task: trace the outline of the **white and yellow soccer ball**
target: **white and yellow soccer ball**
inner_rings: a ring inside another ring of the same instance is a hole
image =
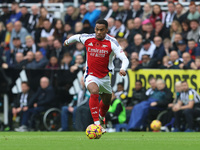
[[[150,125],[151,129],[154,131],[160,131],[162,124],[159,120],[153,120]]]
[[[102,133],[102,127],[99,125],[92,124],[90,125],[86,128],[86,136],[90,139],[99,139],[101,137]]]

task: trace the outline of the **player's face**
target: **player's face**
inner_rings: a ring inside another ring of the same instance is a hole
[[[103,40],[105,38],[106,34],[108,31],[108,30],[104,24],[96,24],[95,28],[96,38],[96,39],[101,40]]]

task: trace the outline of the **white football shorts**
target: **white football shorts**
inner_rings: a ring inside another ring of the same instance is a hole
[[[98,85],[99,89],[99,94],[105,93],[112,94],[112,91],[110,78],[107,74],[104,78],[100,78],[90,75],[84,75],[84,82],[86,87],[87,89],[87,87],[90,83],[94,82]]]

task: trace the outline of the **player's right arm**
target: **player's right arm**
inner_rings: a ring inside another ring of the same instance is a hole
[[[64,45],[65,46],[67,46],[72,43],[77,42],[81,42],[80,37],[81,39],[81,34],[77,34],[70,37],[70,38],[65,40]]]

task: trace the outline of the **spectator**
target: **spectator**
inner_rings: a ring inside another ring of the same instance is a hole
[[[53,56],[51,56],[49,62],[46,67],[46,69],[49,69],[54,70],[59,69],[58,61],[57,57]]]
[[[155,60],[150,58],[150,55],[146,54],[143,54],[142,57],[141,62],[135,70],[146,68],[157,68],[158,67]]]
[[[137,17],[141,18],[143,13],[143,10],[141,8],[140,1],[136,0],[133,2],[133,7],[132,5],[133,9],[132,7],[132,13],[131,13],[129,18],[136,18]]]
[[[174,69],[179,69],[179,66],[183,61],[181,57],[180,59],[177,51],[171,51],[170,54],[170,62],[168,63],[172,66],[169,68]]]
[[[13,3],[12,1],[11,9],[12,13],[10,17],[7,22],[8,23],[12,22],[13,24],[17,21],[19,21],[20,17],[21,19],[22,14],[18,3],[14,1]]]
[[[188,40],[188,45],[189,49],[188,53],[189,52],[193,60],[195,60],[196,55],[197,56],[200,56],[200,48],[196,42],[194,41],[196,40],[190,39],[192,40]]]
[[[4,46],[4,42],[6,33],[6,30],[4,25],[3,22],[0,22],[0,46]]]
[[[74,65],[70,67],[70,72],[73,73],[78,70],[81,69],[83,69],[85,66],[84,60],[82,56],[83,55],[77,55],[75,60],[75,64]]]
[[[45,7],[41,7],[40,10],[40,16],[38,22],[36,26],[36,28],[42,28],[43,26],[44,19],[45,21],[46,19],[49,20],[50,23],[52,24],[54,22],[54,18],[52,14],[48,13],[47,9]]]
[[[177,51],[179,55],[180,59],[181,58],[183,53],[186,52],[190,51],[189,50],[185,41],[183,40],[182,40],[177,43],[178,51]]]
[[[199,38],[200,34],[199,36],[200,30],[199,24],[198,20],[191,20],[190,22],[190,26],[191,30],[189,31],[187,36],[187,40],[193,39],[197,42],[199,42]]]
[[[91,0],[88,4],[88,11],[85,15],[82,21],[83,23],[85,20],[89,20],[90,23],[93,28],[95,27],[95,24],[98,19],[100,15],[100,10],[96,9],[95,3],[92,1]]]
[[[65,23],[70,24],[72,26],[76,25],[75,24],[79,19],[79,14],[77,10],[74,6],[68,6],[67,9],[65,17]]]
[[[3,3],[2,6],[2,12],[3,12],[0,16],[0,20],[4,23],[5,27],[7,23],[9,18],[10,18],[11,12],[9,11],[8,4],[7,3]]]
[[[69,53],[65,53],[61,61],[61,69],[65,70],[69,70],[70,66],[71,68],[72,57]]]
[[[13,41],[13,38],[18,38],[16,37],[20,38],[21,43],[24,44],[25,44],[26,40],[25,42],[25,38],[28,34],[27,30],[23,27],[22,28],[22,23],[20,21],[16,21],[14,25],[14,29],[12,29],[10,41],[12,41],[10,42],[10,46],[11,54],[13,52],[14,48],[14,46],[12,42]]]
[[[154,51],[156,47],[155,44],[148,39],[145,39],[143,42],[143,48],[140,50],[139,55],[139,60],[142,60],[142,55],[146,54],[150,56],[150,58],[152,58]]]
[[[74,51],[73,58],[74,62],[76,57],[78,55],[81,55],[84,59],[85,57],[85,51],[84,46],[81,42],[77,42],[76,45],[76,50]]]
[[[120,82],[117,84],[117,91],[115,93],[116,98],[121,100],[124,106],[126,107],[128,105],[127,94],[128,94],[124,89],[124,83]]]
[[[104,1],[101,6],[100,8],[101,12],[99,20],[100,19],[102,19],[107,20],[108,18],[107,17],[109,9],[109,5],[108,1]]]
[[[35,30],[37,23],[38,25],[39,15],[39,10],[38,6],[34,5],[31,7],[31,11],[32,13],[29,18],[28,21],[27,29],[29,33],[33,36],[34,36],[34,33],[36,29]]]
[[[137,59],[138,61],[139,57],[139,56],[137,52],[132,52],[131,55],[131,59]]]
[[[172,46],[171,42],[169,38],[165,38],[163,42],[166,55],[169,56],[171,51],[172,51]]]
[[[164,41],[165,38],[169,38],[169,32],[167,32],[167,29],[166,31],[164,25],[160,19],[158,20],[156,20],[155,25],[155,36],[160,36]]]
[[[90,94],[88,90],[85,88],[84,79],[82,76],[81,81],[81,89],[77,94],[73,96],[73,100],[71,102],[68,106],[64,106],[62,107],[61,116],[61,129],[58,130],[63,131],[67,131],[69,130],[68,123],[69,114],[72,114],[73,116],[73,126],[75,130],[75,125],[76,112],[77,108],[83,105],[89,105],[86,103],[89,103]],[[78,124],[80,124],[80,123],[81,118],[78,122]],[[80,126],[81,125],[76,125],[76,126]],[[80,118],[79,115],[78,117]]]
[[[189,7],[189,12],[187,16],[187,19],[190,20],[199,20],[200,14],[197,10],[196,7],[196,5],[194,1],[191,1]]]
[[[155,28],[156,19],[157,20],[161,20],[161,21],[164,25],[165,21],[165,15],[166,15],[164,11],[162,11],[160,5],[156,4],[153,6],[152,16],[151,14],[150,19],[150,20],[154,28]]]
[[[61,19],[57,19],[55,23],[55,26],[53,35],[55,38],[60,40],[61,41],[65,40],[63,39],[64,33],[64,24],[62,20]]]
[[[121,19],[117,18],[116,18],[115,22],[115,26],[111,29],[110,34],[112,36],[116,38],[127,38],[129,33],[129,32],[126,28],[124,24],[123,24]]]
[[[146,91],[144,87],[142,87],[142,81],[140,80],[136,80],[135,83],[135,88],[132,89],[133,94],[131,99],[132,101],[131,102],[131,106],[133,106],[145,100],[146,100],[147,96],[146,98],[146,94],[145,96]]]
[[[12,54],[14,58],[15,56],[15,54],[19,52],[24,54],[25,56],[26,54],[25,47],[24,43],[22,46],[22,44],[19,37],[15,37],[17,38],[13,38],[13,47],[14,45],[13,54]]]
[[[142,20],[143,21],[147,19],[149,19],[152,14],[152,10],[151,5],[150,3],[146,3],[143,8],[144,11],[141,18]]]
[[[21,118],[22,116],[24,111],[26,111],[26,107],[27,107],[30,100],[33,95],[32,89],[31,91],[29,84],[27,83],[29,82],[23,81],[21,84],[21,88],[22,92],[17,95],[16,99],[14,99],[12,110],[12,112],[9,117],[9,124],[11,131],[13,128],[13,120],[14,122],[18,114]],[[21,119],[22,121],[22,118]],[[21,126],[21,123],[20,124]]]
[[[107,20],[109,18],[116,18],[118,16],[119,12],[119,5],[117,1],[113,1],[115,2],[112,2],[111,9],[109,9],[108,14],[105,18]]]
[[[174,111],[175,119],[175,128],[174,132],[181,131],[180,124],[181,126],[181,118],[183,118],[186,120],[187,126],[184,127],[186,128],[185,132],[190,132],[194,131],[193,128],[194,123],[193,118],[197,117],[199,113],[199,103],[200,97],[197,92],[193,89],[189,88],[188,83],[185,81],[183,81],[181,85],[182,87],[182,91],[180,95],[180,99],[178,100],[177,104],[172,107],[173,113]]]
[[[156,79],[153,77],[151,77],[148,82],[149,82],[150,88],[147,89],[145,94],[147,97],[148,98],[153,94],[156,88]]]
[[[191,59],[191,55],[187,52],[184,52],[182,56],[183,60],[183,64],[182,62],[179,66],[180,69],[192,69],[191,66],[192,65],[194,65],[194,61],[195,60]]]
[[[70,34],[74,34],[73,28],[68,24],[65,24],[64,27],[64,35],[63,39],[67,39],[67,38]]]
[[[175,17],[177,21],[181,24],[183,21],[187,19],[187,16],[189,12],[187,11],[181,3],[177,3],[179,4],[176,4],[176,16]]]
[[[43,56],[46,56],[47,52],[47,38],[45,37],[41,37],[40,39],[40,43],[38,43],[39,49],[39,51],[41,51]]]
[[[63,56],[66,51],[65,47],[63,47],[61,42],[57,39],[55,39],[53,43],[55,49],[53,50],[50,56],[52,56],[52,55],[57,57],[59,63],[60,65],[60,62],[63,57]]]
[[[24,58],[24,57],[23,53],[17,52],[15,56],[15,60],[14,61],[9,67],[9,68],[20,69],[24,68],[25,67],[24,60],[23,62]]]
[[[55,38],[54,36],[51,36],[47,37],[47,42],[46,55],[49,60],[51,54],[54,49],[54,45],[53,45]]]
[[[26,39],[26,43],[25,50],[26,52],[31,51],[34,53],[37,51],[37,47],[35,43],[33,38],[31,37],[33,36],[26,36],[25,41]]]
[[[38,51],[35,53],[35,60],[28,64],[27,64],[26,68],[29,69],[40,69],[45,68],[46,64],[48,63],[48,61],[46,57],[42,55],[42,52]]]
[[[155,32],[151,23],[149,19],[148,19],[142,22],[142,32],[143,38],[153,40],[154,34]]]
[[[80,12],[79,16],[81,20],[82,20],[87,12],[86,5],[85,4],[81,4],[80,7]]]
[[[150,106],[148,114],[148,124],[150,127],[150,123],[157,118],[158,114],[162,111],[167,109],[170,102],[171,103],[173,100],[173,95],[170,89],[168,89],[166,85],[164,80],[160,79],[157,79],[156,86],[157,90],[153,93],[157,93],[157,92],[161,94],[162,95],[162,99],[158,99],[158,101],[151,102],[150,105]],[[157,96],[153,97],[156,98],[156,97]]]
[[[131,43],[129,47],[131,48],[129,50],[131,51],[127,51],[130,55],[132,52],[136,52],[139,53],[142,47],[142,35],[140,34],[136,34],[134,37],[134,41],[133,39],[134,43]]]
[[[115,22],[114,18],[111,17],[107,19],[108,25],[108,33],[110,33],[110,31],[114,26]]]
[[[176,15],[175,8],[175,4],[173,2],[169,2],[168,5],[168,11],[165,18],[165,25],[166,29],[170,29],[172,23],[176,18],[175,19]]]
[[[200,56],[197,56],[195,59],[195,64],[191,64],[191,68],[194,69],[200,69]]]
[[[134,19],[134,24],[133,22],[134,26],[134,29],[130,30],[130,34],[128,36],[128,42],[130,43],[134,42],[133,39],[136,34],[141,34],[141,30],[142,30],[141,26],[142,24],[141,19],[137,17],[137,18]]]
[[[28,11],[26,6],[22,6],[21,8],[20,6],[22,15],[20,19],[18,19],[22,22],[22,26],[28,30],[27,26],[28,28],[28,21],[30,17],[30,13]]]
[[[172,43],[172,49],[178,51],[177,43],[182,40],[183,40],[182,35],[181,37],[181,33],[176,33],[174,37],[174,41]]]
[[[120,99],[119,99],[115,96],[114,92],[112,92],[112,96],[111,100],[112,99],[108,112],[107,112],[105,117],[106,119],[107,124],[109,124],[110,121],[112,125],[125,123],[126,119],[126,110],[123,104]]]
[[[131,4],[130,0],[124,0],[123,8],[122,11],[119,12],[116,18],[120,18],[121,19],[123,24],[126,26],[127,24],[127,20],[131,18],[129,18],[130,16],[128,15],[132,14],[132,12],[130,8]]]
[[[54,34],[55,29],[51,27],[51,24],[49,20],[47,19],[46,18],[43,22],[43,27],[45,28],[41,30],[41,34],[40,37],[46,37],[47,38],[49,36]]]
[[[127,25],[126,26],[129,31],[133,30],[134,28],[134,19],[131,19],[127,20]]]
[[[154,60],[158,66],[160,65],[163,58],[166,54],[162,40],[162,38],[158,36],[155,36],[154,38],[154,42],[156,46],[155,50],[154,51],[154,55],[153,53],[152,59],[154,59]]]
[[[83,30],[83,23],[79,21],[77,22],[76,22],[74,30],[75,34],[81,34]],[[88,21],[88,20],[87,19],[87,21]],[[85,32],[84,31],[84,33],[85,33]]]
[[[37,90],[37,91],[31,98],[29,102],[27,107],[24,108],[24,111],[21,125],[20,127],[15,129],[15,131],[22,132],[29,131],[27,130],[31,129],[35,128],[34,123],[35,117],[40,113],[48,109],[51,105],[55,97],[55,95],[53,87],[50,85],[49,80],[47,77],[42,77],[40,80],[40,86]],[[28,121],[30,120],[30,125],[28,125]]]
[[[174,42],[175,34],[178,33],[180,34],[182,31],[182,29],[180,23],[176,20],[174,20],[171,25],[170,29],[170,33],[171,43],[173,43]]]
[[[82,33],[86,33],[90,34],[94,32],[94,28],[93,28],[88,20],[85,20],[83,23],[83,28]]]
[[[170,63],[170,59],[169,56],[164,56],[162,60],[162,65],[161,63],[160,69],[167,69],[171,67]]]
[[[33,62],[34,61],[34,57],[35,57],[33,52],[32,51],[28,51],[25,57],[24,58],[25,64],[26,64],[25,68],[27,68],[28,64]]]
[[[182,33],[181,34],[183,38],[183,40],[187,41],[187,37],[188,33],[190,30],[190,25],[188,24],[190,24],[189,20],[184,20],[184,22],[183,20],[181,24],[182,28]]]

